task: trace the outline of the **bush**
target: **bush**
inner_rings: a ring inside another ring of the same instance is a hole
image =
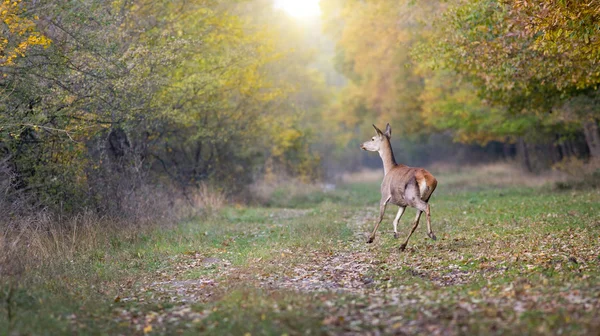
[[[600,162],[591,160],[593,161],[586,162],[577,158],[571,157],[554,165],[553,168],[569,175],[569,179],[565,181],[556,182],[555,187],[560,190],[581,189],[585,189],[600,188]]]

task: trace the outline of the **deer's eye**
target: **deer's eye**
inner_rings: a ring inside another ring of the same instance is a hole
[[[375,141],[375,138],[372,138],[372,141]]]

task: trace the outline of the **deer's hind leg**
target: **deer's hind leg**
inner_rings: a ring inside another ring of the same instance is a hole
[[[432,229],[431,224],[431,215],[430,206],[428,202],[427,205],[427,223],[428,235],[433,241],[437,240],[437,238]]]
[[[400,250],[403,251],[406,247],[410,238],[418,226],[420,218],[423,212],[425,212],[427,216],[427,221],[429,233],[430,237],[435,240],[435,236],[431,230],[430,215],[430,208],[429,204],[421,199],[420,191],[417,184],[415,179],[413,177],[406,186],[405,191],[405,199],[408,205],[417,209],[418,211],[412,228],[404,243],[400,245]]]
[[[428,237],[429,237],[433,240],[437,240],[437,238],[434,233],[431,226],[431,218],[430,220],[431,215],[430,206],[428,202],[434,190],[430,190],[428,186],[424,197],[423,198],[424,201],[427,202],[427,209],[428,207],[427,214],[427,223]]]
[[[400,245],[400,250],[403,251],[404,251],[410,238],[416,229],[418,227],[420,218],[423,212],[424,211],[418,210],[417,211],[417,212],[415,220],[413,222],[413,226],[409,234],[403,244]]]

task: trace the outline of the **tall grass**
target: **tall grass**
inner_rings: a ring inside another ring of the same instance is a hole
[[[313,204],[324,196],[323,192],[331,191],[335,188],[335,184],[319,183],[308,183],[304,180],[284,175],[281,175],[274,178],[268,179],[261,179],[252,184],[249,189],[249,194],[246,198],[248,203],[252,204],[276,207],[302,207]]]
[[[101,214],[90,209],[84,209],[74,214],[59,214],[43,209],[32,210],[29,214],[3,211],[0,220],[0,277],[8,276],[17,278],[43,265],[47,269],[58,263],[74,259],[95,250],[110,247],[115,240],[137,236],[157,227],[166,227],[176,224],[186,217],[194,215],[197,211],[181,198],[172,193],[145,186],[121,204],[127,216],[116,214]],[[9,201],[0,199],[0,209],[10,209],[10,206],[3,207]]]
[[[194,209],[199,209],[209,213],[220,210],[227,202],[227,198],[225,192],[213,185],[206,183],[202,183],[199,187],[193,194],[191,198]]]

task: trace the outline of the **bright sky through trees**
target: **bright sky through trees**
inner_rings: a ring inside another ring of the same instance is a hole
[[[306,18],[319,16],[321,13],[319,5],[319,0],[275,0],[275,7],[283,10],[290,15],[295,17],[302,18]]]

